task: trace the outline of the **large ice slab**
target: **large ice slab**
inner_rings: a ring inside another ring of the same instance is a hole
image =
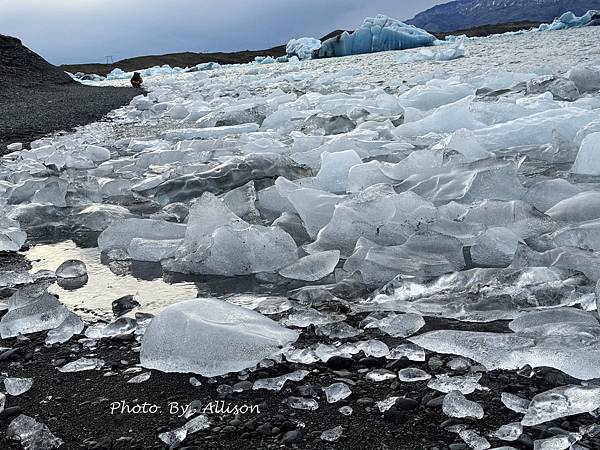
[[[423,30],[383,15],[378,15],[374,18],[366,18],[362,25],[351,34],[345,32],[338,36],[324,41],[318,53],[319,57],[325,57],[344,56],[392,50],[398,50],[433,45],[436,38]]]
[[[281,352],[284,347],[294,342],[298,337],[297,333],[282,326],[258,313],[217,299],[208,298],[185,301],[168,307],[155,317],[149,325],[143,338],[140,359],[143,367],[169,372],[191,372],[210,377],[243,370],[254,366],[264,359],[274,357]]]

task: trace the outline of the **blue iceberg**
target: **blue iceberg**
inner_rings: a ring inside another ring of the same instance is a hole
[[[589,26],[596,26],[600,25],[600,10],[589,10],[587,13],[580,17],[576,16],[573,12],[570,11],[563,14],[558,18],[554,20],[551,24],[543,24],[539,26],[538,31],[544,31],[559,30],[573,28],[577,28]]]
[[[304,37],[297,39],[293,39],[289,41],[286,47],[286,53],[289,57],[296,56],[301,60],[312,59],[313,53],[321,48],[321,41],[318,39],[310,37]]]
[[[322,45],[318,53],[318,57],[335,57],[394,50],[400,50],[434,45],[436,40],[434,36],[423,30],[416,27],[388,17],[384,15],[378,15],[374,18],[366,18],[361,27],[351,33],[345,32],[338,36],[327,40]]]

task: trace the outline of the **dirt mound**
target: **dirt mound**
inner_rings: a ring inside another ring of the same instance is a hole
[[[10,36],[0,35],[0,83],[6,82],[15,85],[27,86],[43,84],[68,84],[74,82],[65,72],[49,63],[40,56],[23,45],[19,39]]]

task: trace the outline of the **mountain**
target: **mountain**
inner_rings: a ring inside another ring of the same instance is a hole
[[[406,22],[431,32],[445,32],[455,30],[468,29],[485,25],[523,21],[542,22],[550,22],[555,18],[567,11],[571,11],[577,15],[584,15],[588,10],[600,9],[600,0],[459,0],[435,6],[418,14],[412,19]]]

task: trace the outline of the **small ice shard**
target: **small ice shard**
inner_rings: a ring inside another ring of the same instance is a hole
[[[311,364],[320,360],[311,348],[305,348],[303,349],[291,349],[285,353],[286,360],[293,363],[306,364]]]
[[[582,142],[574,164],[571,170],[572,173],[583,175],[593,175],[597,176],[600,175],[600,159],[597,157],[600,152],[600,132],[592,133],[586,136]]]
[[[281,326],[276,322],[256,312],[213,298],[207,298],[181,302],[168,307],[156,316],[148,326],[142,342],[140,360],[143,367],[168,372],[191,372],[210,377],[243,370],[254,366],[264,359],[273,357],[281,353],[284,347],[296,341],[298,334]]]
[[[180,446],[186,438],[188,433],[186,429],[182,427],[175,430],[162,433],[158,435],[159,439],[171,448],[176,448]]]
[[[326,395],[328,403],[336,403],[350,396],[352,393],[351,389],[344,383],[335,383],[326,388],[323,389]]]
[[[509,424],[503,425],[496,431],[492,434],[497,438],[504,441],[511,441],[509,442],[515,441],[522,435],[523,431],[523,427],[520,422],[515,422]]]
[[[289,397],[287,400],[287,404],[292,408],[302,410],[311,410],[309,411],[318,410],[319,406],[317,401],[311,398],[297,397]]]
[[[484,390],[484,388],[478,383],[482,376],[481,373],[477,373],[471,375],[451,377],[445,374],[439,375],[429,381],[428,387],[443,393],[448,393],[455,390],[459,391],[463,394],[470,394],[477,390]]]
[[[323,440],[329,442],[333,442],[337,441],[340,437],[342,437],[344,430],[342,426],[338,426],[331,429],[323,431],[320,436],[321,440]]]
[[[0,414],[4,411],[6,403],[6,396],[4,393],[0,393]]]
[[[64,443],[61,439],[54,436],[46,425],[38,422],[31,417],[21,414],[11,421],[7,429],[6,436],[8,439],[20,441],[21,445],[24,450],[48,450],[60,448]]]
[[[188,421],[183,427],[183,428],[187,430],[188,434],[193,434],[199,431],[204,430],[210,428],[211,422],[207,416],[203,415],[199,415]]]
[[[363,330],[359,330],[344,322],[338,322],[319,326],[316,330],[316,334],[320,336],[326,336],[330,338],[337,339],[344,339],[357,336],[361,334]]]
[[[376,402],[376,405],[381,413],[382,413],[390,409],[391,407],[395,405],[396,401],[402,397],[397,397],[393,396],[395,397],[390,397],[384,400]]]
[[[7,394],[14,396],[18,396],[30,390],[33,385],[34,381],[32,378],[14,378],[8,377],[4,379],[4,384]]]
[[[83,277],[87,275],[87,269],[85,263],[79,260],[67,260],[62,263],[57,269],[55,273],[58,279],[71,279]]]
[[[424,349],[415,344],[409,343],[407,344],[401,344],[391,349],[389,355],[387,355],[387,359],[400,359],[404,357],[411,361],[421,362],[426,360]]]
[[[379,328],[380,330],[393,337],[407,337],[412,335],[421,329],[426,324],[422,316],[410,313],[408,314],[404,314],[398,315],[394,314],[382,319],[369,323],[366,328]]]
[[[253,390],[258,390],[262,389],[274,391],[281,391],[284,385],[288,381],[301,381],[310,373],[305,370],[299,370],[294,372],[277,377],[273,378],[268,378],[260,379],[254,382],[253,386]]]
[[[562,450],[573,449],[572,445],[581,440],[582,436],[577,433],[571,433],[567,435],[561,435],[555,436],[545,439],[535,440],[533,450]]]
[[[574,196],[561,201],[548,210],[546,214],[557,221],[568,222],[575,222],[577,223],[596,219],[600,218],[600,192],[594,191],[584,191]]]
[[[303,328],[313,325],[321,326],[327,324],[339,322],[344,320],[347,316],[324,313],[308,307],[308,309],[302,310],[289,314],[287,318],[282,322],[287,326],[291,326]]]
[[[127,383],[130,383],[135,384],[144,382],[150,379],[151,376],[151,372],[146,372],[139,375],[133,377],[128,380]]]
[[[396,373],[386,369],[376,369],[369,372],[366,376],[366,380],[369,381],[378,382],[385,381],[398,378]]]
[[[84,324],[77,314],[71,312],[60,325],[56,328],[49,331],[45,340],[45,345],[51,345],[57,343],[64,343],[70,340],[75,335],[80,334],[83,330]]]
[[[501,395],[501,400],[504,405],[509,409],[513,411],[524,415],[527,411],[531,402],[530,400],[525,399],[513,394],[503,392]]]
[[[451,391],[444,397],[442,406],[443,411],[447,416],[455,418],[469,418],[482,419],[484,415],[483,407],[477,403],[469,400],[459,391]]]
[[[339,250],[333,250],[312,254],[302,258],[291,265],[284,268],[279,271],[280,275],[286,278],[311,282],[317,281],[332,273],[339,261],[340,255]]]
[[[90,326],[85,330],[85,336],[91,339],[97,339],[114,337],[133,333],[137,327],[137,320],[127,317],[119,317],[107,325],[102,323]]]
[[[66,364],[64,366],[56,369],[63,373],[82,372],[82,371],[97,370],[101,369],[104,365],[105,361],[95,358],[81,358],[77,360]]]
[[[461,429],[458,434],[461,438],[471,449],[476,450],[485,450],[490,448],[491,444],[486,439],[475,432],[475,431],[467,429]]]
[[[151,219],[142,219],[132,218],[128,219],[118,220],[114,222],[104,230],[98,238],[98,247],[104,252],[113,249],[127,249],[134,238],[153,240],[172,240],[183,239],[186,232],[186,225]]]
[[[431,379],[431,375],[424,371],[420,369],[416,368],[403,368],[398,373],[398,377],[400,381],[405,382],[412,382],[425,381]]]
[[[349,416],[353,414],[353,408],[349,406],[342,406],[344,407],[340,407],[338,410],[341,414],[345,416]],[[1,413],[1,409],[0,411]]]
[[[536,395],[532,400],[524,417],[521,422],[523,426],[532,426],[568,416],[586,413],[593,411],[600,408],[600,387],[594,386],[584,386],[570,385],[553,389]]]
[[[202,385],[200,381],[195,377],[190,377],[189,381],[192,386],[197,387],[201,386]]]

